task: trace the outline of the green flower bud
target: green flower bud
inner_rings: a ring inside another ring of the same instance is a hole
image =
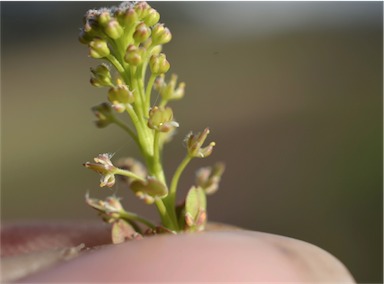
[[[124,11],[119,11],[116,16],[121,25],[125,27],[126,28],[130,28],[134,26],[137,22],[139,19],[139,18],[136,12],[133,8],[130,8]]]
[[[173,112],[171,108],[169,107],[153,107],[149,112],[148,127],[157,131],[163,132],[167,132],[174,128],[179,126],[178,122],[173,121]]]
[[[160,15],[155,9],[151,8],[148,11],[148,13],[144,19],[143,20],[147,26],[152,26],[159,22],[160,16]]]
[[[92,85],[98,87],[111,86],[113,85],[111,76],[109,68],[106,64],[103,63],[103,64],[97,66],[95,69],[91,68],[91,74],[92,72],[93,76],[90,81]]]
[[[121,37],[123,35],[124,31],[116,19],[112,19],[114,20],[109,21],[105,27],[104,30],[107,35],[111,38],[113,39],[117,39]]]
[[[159,45],[167,43],[172,39],[172,36],[168,28],[164,27],[164,25],[162,24],[158,24],[153,28],[152,33],[152,44],[155,45]]]
[[[157,45],[157,46],[152,47],[150,51],[150,56],[157,55],[159,55],[160,54],[162,50],[162,46],[161,45]],[[148,43],[152,44],[152,40]]]
[[[94,38],[89,44],[89,54],[92,58],[96,58],[96,59],[105,57],[109,55],[110,53],[110,51],[106,42],[106,41],[103,40],[99,38]]]
[[[134,101],[134,96],[132,92],[128,89],[128,86],[121,84],[119,84],[109,89],[108,96],[109,101],[112,103],[114,109],[119,112],[123,112],[126,108],[125,104],[132,104]]]
[[[142,23],[138,24],[133,35],[133,39],[134,39],[136,43],[140,43],[144,42],[150,37],[151,33],[150,27],[149,29],[143,21]]]
[[[101,78],[102,77],[109,77],[107,78],[111,79],[111,76],[109,66],[104,63],[102,63],[95,68],[91,68],[91,72],[96,76]]]
[[[159,75],[165,73],[169,70],[170,66],[170,63],[167,61],[166,56],[164,53],[160,53],[159,55],[155,55],[151,56],[149,64],[151,69],[151,72],[155,75]]]
[[[98,128],[103,128],[107,126],[113,122],[114,121],[114,117],[111,106],[107,103],[103,103],[101,104],[96,106],[92,108],[93,113],[94,113],[98,120],[94,122]]]
[[[196,135],[192,133],[188,134],[185,141],[186,141],[188,153],[190,157],[204,158],[208,156],[212,153],[215,142],[211,142],[207,147],[202,148],[202,146],[206,139],[209,133],[209,129],[207,127],[203,132]]]
[[[145,18],[148,14],[150,8],[149,4],[144,1],[137,3],[134,8],[139,18],[140,19],[141,19]]]
[[[128,64],[135,66],[139,65],[142,61],[142,56],[143,50],[139,48],[132,44],[127,47],[127,48],[124,59]]]
[[[108,24],[111,19],[110,11],[106,9],[104,9],[99,15],[97,20],[99,24],[99,25],[104,27]]]

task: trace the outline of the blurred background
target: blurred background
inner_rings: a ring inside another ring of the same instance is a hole
[[[175,115],[181,126],[173,142],[166,147],[164,159],[169,177],[185,154],[182,140],[190,130],[199,131],[208,125],[212,130],[211,139],[218,143],[214,153],[209,159],[194,160],[182,177],[180,199],[193,182],[195,169],[222,160],[228,165],[219,192],[209,199],[209,220],[233,224],[249,229],[284,235],[313,243],[332,253],[344,263],[359,282],[382,282],[382,232],[382,172],[383,2],[151,2],[173,34],[173,41],[164,48],[172,68],[187,85],[185,99],[173,104]],[[88,190],[92,196],[102,198],[113,193],[122,196],[126,208],[157,219],[155,209],[139,202],[123,185],[110,190],[98,189],[98,175],[82,167],[82,163],[90,160],[99,153],[114,152],[116,158],[126,156],[138,157],[138,151],[128,137],[115,126],[97,130],[92,123],[94,118],[89,108],[106,100],[106,90],[93,88],[89,83],[89,68],[97,65],[97,61],[87,57],[87,47],[78,43],[77,36],[85,10],[112,4],[99,2],[1,2],[1,119],[1,209],[2,221],[48,219],[59,220],[97,219],[96,213],[84,204],[84,195]]]

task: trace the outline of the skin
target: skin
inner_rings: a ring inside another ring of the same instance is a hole
[[[11,225],[2,228],[2,270],[3,280],[34,283],[55,282],[157,282],[165,281],[184,282],[218,281],[233,282],[317,282],[354,283],[352,276],[340,261],[325,251],[308,243],[285,237],[265,233],[227,228],[211,228],[208,232],[191,234],[169,235],[159,235],[116,245],[110,245],[109,227],[98,224],[62,224],[58,225],[48,224]],[[86,247],[98,249],[84,250],[80,253],[79,243],[84,243]],[[27,272],[28,267],[35,266],[40,262],[41,268]],[[12,273],[17,270],[25,273]],[[27,257],[33,259],[28,262]]]

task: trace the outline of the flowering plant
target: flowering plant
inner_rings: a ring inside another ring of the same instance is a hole
[[[91,84],[96,87],[108,87],[107,101],[91,108],[97,118],[96,124],[100,129],[113,123],[128,133],[139,148],[144,164],[132,158],[119,159],[115,164],[111,162],[112,154],[100,154],[91,162],[86,162],[84,166],[100,174],[100,187],[112,187],[116,182],[116,176],[120,177],[138,197],[148,204],[155,204],[161,217],[161,224],[157,226],[139,215],[126,211],[118,198],[112,196],[103,201],[86,196],[86,202],[100,213],[103,219],[112,224],[112,241],[118,243],[131,238],[138,238],[147,233],[194,231],[202,231],[207,221],[206,204],[206,195],[214,193],[217,189],[225,166],[219,163],[214,166],[200,169],[196,174],[196,184],[191,187],[183,203],[176,205],[176,194],[180,177],[184,169],[192,159],[209,157],[216,143],[204,144],[209,132],[208,128],[197,134],[189,133],[185,139],[187,153],[176,170],[170,182],[166,181],[162,159],[163,146],[170,141],[179,123],[175,121],[169,102],[183,98],[185,90],[185,82],[178,83],[178,77],[173,73],[167,82],[165,75],[170,68],[170,64],[162,50],[162,46],[170,41],[172,36],[168,28],[158,22],[161,15],[146,2],[125,2],[116,7],[86,11],[79,37],[80,42],[88,46],[90,57],[106,61],[91,70]],[[158,105],[153,106],[152,91],[156,91],[161,99]],[[119,114],[127,114],[132,122],[128,125],[119,119]]]

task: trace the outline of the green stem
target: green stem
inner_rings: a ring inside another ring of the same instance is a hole
[[[142,110],[145,116],[149,115],[148,114],[149,109],[146,109],[145,106],[146,106],[145,97],[144,84],[145,74],[144,76],[142,71],[143,67],[143,64],[140,64],[138,67],[135,75],[138,83],[138,90],[140,94],[142,102],[142,106],[143,108]]]
[[[116,58],[116,57],[110,54],[109,55],[105,57],[113,64],[121,75],[121,76],[125,77],[125,70],[124,68]]]
[[[152,88],[157,76],[153,74],[151,74],[151,75],[148,82],[146,90],[145,101],[145,106],[146,110],[149,110],[150,106],[151,94]]]
[[[161,162],[160,153],[160,145],[159,140],[161,132],[155,130],[153,146],[153,154],[154,152],[153,159],[153,165],[154,173],[153,173],[159,180],[165,184],[166,184],[165,177],[162,166]]]
[[[146,219],[136,214],[129,212],[125,211],[121,211],[123,212],[120,212],[120,217],[124,219],[135,221],[139,222],[147,226],[152,229],[155,229],[156,227],[155,225]]]
[[[167,212],[167,210],[164,203],[161,199],[156,199],[155,202],[156,205],[159,213],[161,217],[162,223],[164,226],[171,230],[177,230],[177,226],[176,226],[171,218],[169,218],[169,216]]]
[[[151,135],[149,131],[150,130],[144,123],[144,126],[142,122],[139,118],[131,105],[127,104],[126,109],[131,118],[132,121],[137,131],[140,148],[146,159],[149,157],[147,156],[151,156],[153,155],[152,150],[153,149],[152,144],[152,140]]]
[[[154,150],[153,163],[154,175],[161,181],[165,184],[166,184],[165,176],[161,162],[160,151],[160,145],[159,141],[160,135],[161,134],[159,131],[155,131],[154,138]],[[166,198],[162,204],[167,214],[169,219],[167,219],[169,223],[170,228],[173,230],[177,231],[179,230],[178,225],[175,209],[175,207],[171,204],[166,202]]]
[[[121,175],[129,177],[133,179],[138,180],[145,182],[146,182],[146,180],[140,176],[139,176],[136,174],[130,171],[117,168],[113,171],[113,174]]]
[[[170,190],[168,198],[171,205],[171,206],[175,206],[176,192],[178,183],[181,175],[185,168],[191,160],[192,158],[191,156],[187,155],[180,164],[176,170],[173,176],[171,183]]]

